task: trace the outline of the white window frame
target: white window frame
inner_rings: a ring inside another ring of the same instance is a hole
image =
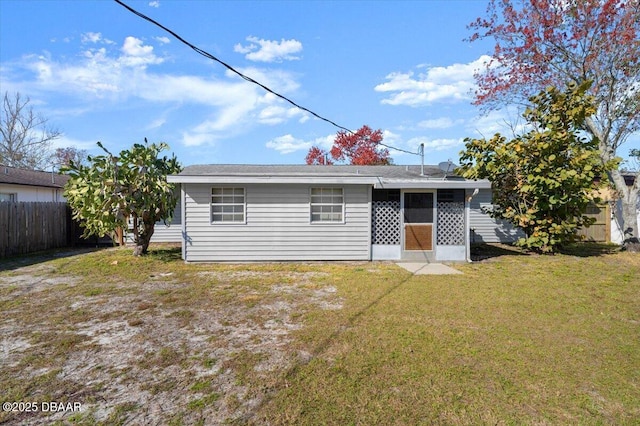
[[[309,214],[310,223],[315,224],[345,224],[345,201],[344,188],[340,187],[311,187],[309,195],[310,199],[309,207],[310,216]],[[339,212],[337,211],[336,207],[339,207]],[[313,211],[318,209],[319,207],[320,211]],[[324,212],[321,210],[328,210]],[[339,217],[335,216],[339,214]]]
[[[239,225],[246,224],[246,188],[242,187],[231,187],[221,186],[211,188],[210,209],[210,223],[214,225]],[[217,207],[221,207],[221,211],[214,211]],[[219,202],[214,202],[214,197],[218,198]],[[238,207],[242,208],[241,212],[236,211]],[[214,216],[220,216],[218,220],[214,219]],[[232,207],[231,211],[223,211],[228,209]],[[241,220],[234,219],[241,216]],[[242,194],[238,193],[242,190]]]
[[[17,193],[0,193],[0,197],[1,195],[0,201],[16,202],[17,200]],[[7,198],[9,199],[4,199]]]

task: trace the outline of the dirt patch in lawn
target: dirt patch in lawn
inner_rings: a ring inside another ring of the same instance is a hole
[[[141,272],[138,280],[124,282],[113,277],[97,282],[94,277],[68,274],[63,263],[47,262],[0,272],[0,387],[3,391],[2,401],[39,403],[38,412],[22,412],[24,407],[0,414],[0,424],[50,424],[54,421],[108,424],[121,423],[146,424],[221,424],[227,422],[245,422],[292,365],[308,360],[309,354],[293,343],[292,334],[303,326],[305,315],[316,311],[340,309],[342,301],[335,288],[325,281],[328,274],[314,271],[288,272],[271,271],[255,266],[209,269],[205,266],[182,267],[179,271]],[[65,410],[53,412],[47,402],[64,403]]]

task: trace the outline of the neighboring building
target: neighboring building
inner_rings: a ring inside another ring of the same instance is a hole
[[[66,201],[63,195],[63,188],[69,178],[68,176],[52,172],[28,170],[0,165],[0,201],[25,202],[64,202]]]
[[[469,259],[471,213],[474,197],[479,191],[490,190],[490,183],[485,180],[472,181],[448,174],[433,166],[425,166],[423,175],[420,166],[342,166],[230,165],[201,165],[186,167],[180,174],[169,176],[167,181],[180,184],[181,190],[180,212],[182,256],[185,261],[269,261],[310,260],[376,260],[463,261]]]
[[[624,222],[622,216],[622,209],[620,201],[615,197],[615,193],[611,193],[613,194],[607,201],[609,201],[609,207],[610,213],[608,217],[610,221],[610,242],[622,244],[624,240]],[[635,180],[635,174],[623,173],[623,176],[628,187],[633,187]],[[637,219],[640,224],[640,199],[637,208]]]

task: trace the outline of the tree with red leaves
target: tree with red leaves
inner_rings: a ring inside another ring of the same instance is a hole
[[[309,151],[305,159],[307,165],[334,165],[333,161],[328,157],[328,153],[317,146],[313,146]]]
[[[583,129],[598,139],[601,162],[606,164],[615,159],[617,151],[630,135],[640,130],[640,0],[583,0],[577,1],[555,0],[490,0],[486,18],[479,18],[468,26],[473,32],[470,41],[489,38],[495,40],[493,59],[475,76],[478,84],[475,103],[490,108],[516,103],[525,104],[529,97],[549,86],[564,87],[570,83],[580,84],[585,81],[592,81],[589,94],[595,97],[597,111],[585,120]],[[636,208],[640,186],[640,171],[635,172],[635,185],[628,187],[620,170],[616,168],[609,172],[609,178],[621,197],[625,245],[629,248],[639,240]]]
[[[306,164],[325,165],[329,165],[334,164],[334,160],[338,162],[347,163],[353,165],[386,165],[391,164],[390,155],[388,149],[380,149],[380,144],[383,139],[382,131],[378,129],[374,131],[366,125],[365,125],[355,132],[339,131],[336,136],[333,146],[328,153],[320,148],[315,146],[310,149],[306,157]],[[329,152],[332,159],[329,159]]]

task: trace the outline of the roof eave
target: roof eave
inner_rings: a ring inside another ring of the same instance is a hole
[[[279,175],[254,175],[250,176],[244,175],[171,175],[166,178],[169,183],[194,183],[217,184],[250,184],[259,183],[282,184],[308,183],[313,184],[361,184],[372,185],[377,182],[377,178],[370,176],[309,176],[293,175],[287,176]]]
[[[51,184],[35,183],[13,182],[0,182],[0,185],[14,185],[18,186],[37,187],[50,188],[59,189],[63,189],[65,186],[65,184],[57,184],[55,183]]]
[[[293,175],[287,176],[279,175],[171,175],[166,178],[169,183],[194,184],[271,184],[337,184],[372,185],[378,189],[396,189],[400,188],[419,189],[429,189],[446,188],[457,189],[476,188],[483,189],[492,187],[488,180],[443,179],[439,178],[425,179],[386,179],[373,176],[311,176]]]
[[[384,179],[379,179],[379,180],[374,187],[377,189],[436,189],[440,188],[455,189],[466,189],[470,188],[487,189],[491,189],[491,183],[487,180],[478,180],[456,179],[454,180],[433,178],[435,179],[407,180],[400,179],[396,180]]]

